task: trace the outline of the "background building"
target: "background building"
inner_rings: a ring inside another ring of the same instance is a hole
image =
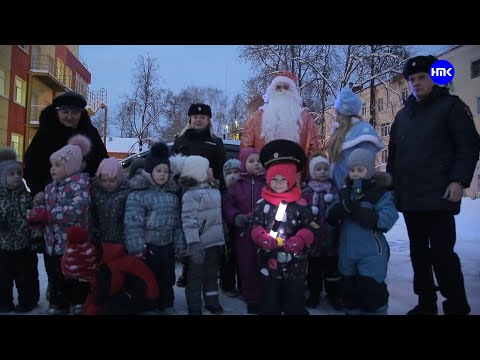
[[[90,91],[88,87],[91,82],[91,75],[86,65],[79,57],[79,45],[0,45],[0,146],[12,146],[17,153],[19,160],[23,161],[23,156],[25,151],[38,128],[40,112],[51,103],[54,97],[59,93],[70,90],[80,93],[86,98],[88,103],[87,108],[92,116],[99,108],[106,108],[107,97],[105,89],[95,92]]]

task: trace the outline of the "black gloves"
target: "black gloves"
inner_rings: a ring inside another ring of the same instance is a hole
[[[236,215],[234,219],[234,223],[236,227],[245,227],[248,225],[248,221],[249,221],[247,216],[243,214],[240,213]]]
[[[370,229],[374,229],[377,227],[378,215],[378,214],[374,209],[366,208],[358,206],[352,212],[352,219],[356,222],[363,227]]]

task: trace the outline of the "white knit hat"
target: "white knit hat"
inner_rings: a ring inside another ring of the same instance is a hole
[[[314,171],[315,167],[318,163],[325,163],[329,165],[330,166],[329,160],[325,158],[320,155],[314,157],[310,160],[309,167],[309,172],[310,176],[313,176]]]
[[[190,177],[196,180],[200,183],[204,182],[208,176],[209,160],[201,156],[187,156],[183,163],[183,168],[180,174],[180,177]]]

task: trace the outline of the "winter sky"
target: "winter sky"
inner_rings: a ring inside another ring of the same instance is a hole
[[[250,65],[238,59],[238,45],[80,45],[80,55],[85,61],[92,76],[91,91],[97,91],[104,87],[107,91],[109,107],[114,109],[121,100],[121,96],[129,92],[131,88],[132,71],[139,55],[150,55],[158,60],[161,76],[165,82],[163,86],[177,92],[191,85],[198,86],[208,86],[224,90],[227,96],[232,97],[241,92],[243,87],[243,82],[250,77]],[[432,54],[446,45],[418,45],[418,55]]]

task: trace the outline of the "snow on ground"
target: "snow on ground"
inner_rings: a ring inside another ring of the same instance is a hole
[[[455,249],[461,260],[467,295],[472,311],[471,315],[480,315],[480,200],[472,200],[465,197],[462,201],[462,209],[460,214],[456,216],[457,234],[457,241]],[[390,293],[389,310],[389,315],[403,315],[417,304],[417,297],[413,292],[413,274],[409,254],[409,243],[405,223],[401,213],[400,218],[389,233],[387,233],[387,239],[391,248],[391,255],[386,282]],[[247,314],[246,304],[238,298],[229,298],[222,294],[219,301],[225,310],[225,315],[243,315]],[[48,308],[48,303],[45,298],[47,280],[43,263],[43,257],[39,255],[39,269],[41,284],[41,299],[38,308],[31,311],[28,315],[40,315]],[[188,314],[184,289],[175,286],[175,307],[180,316]],[[341,315],[344,313],[336,311],[327,304],[326,299],[323,298],[317,309],[309,310],[311,315]],[[441,303],[444,299],[439,293],[439,313],[443,314]],[[181,264],[176,264],[177,277],[181,272]],[[203,314],[210,314],[205,309]]]

